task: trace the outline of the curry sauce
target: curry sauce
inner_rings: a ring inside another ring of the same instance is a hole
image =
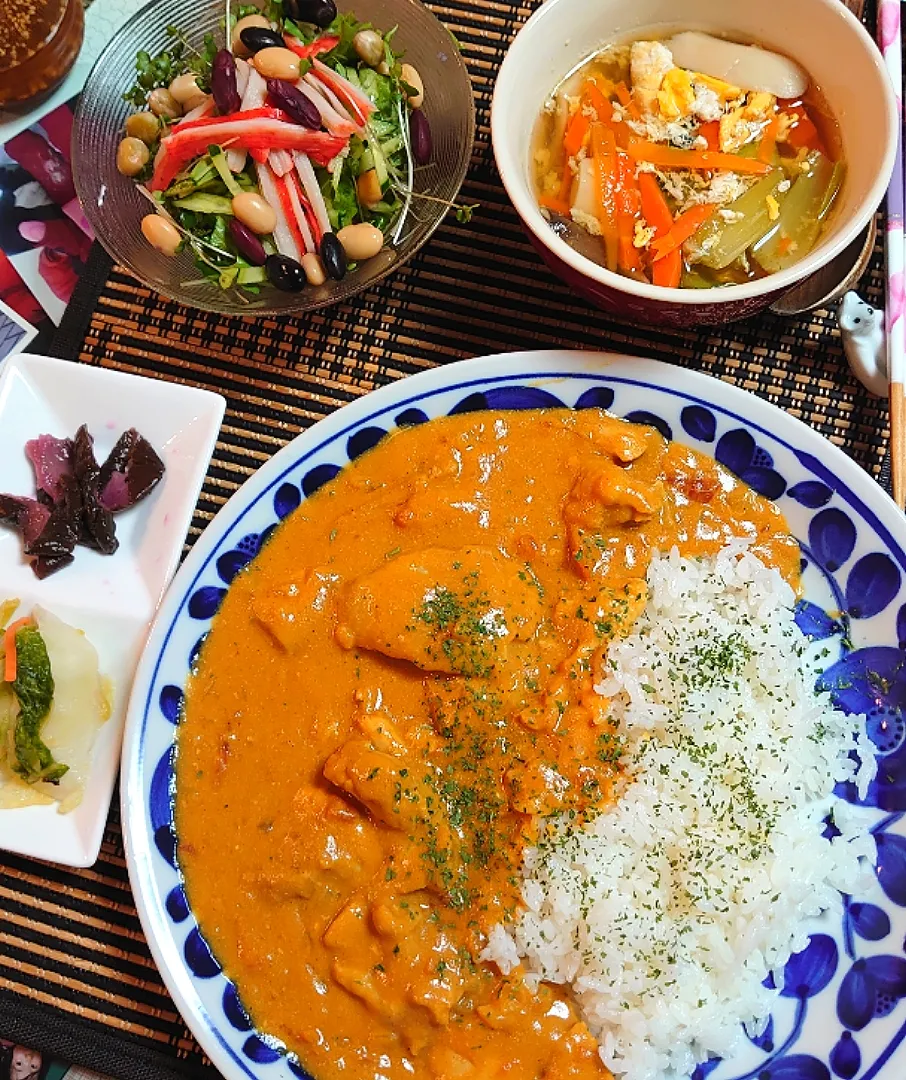
[[[620,735],[595,689],[609,642],[628,630],[646,602],[645,574],[652,552],[676,546],[684,556],[712,554],[731,536],[749,536],[759,557],[795,581],[800,553],[778,510],[707,457],[598,410],[473,413],[398,431],[348,467],[287,519],[229,590],[191,678],[178,739],[176,798],[178,854],[190,902],[205,935],[258,1028],[281,1040],[317,1078],[607,1078],[595,1041],[560,988],[527,986],[519,970],[505,978],[479,959],[491,926],[518,913],[521,859],[545,816],[564,813],[580,818],[609,805],[620,770]]]

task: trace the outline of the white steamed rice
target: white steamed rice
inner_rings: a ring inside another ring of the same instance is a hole
[[[508,972],[521,960],[531,980],[569,984],[608,1067],[628,1080],[670,1080],[688,1076],[700,1060],[731,1054],[743,1036],[741,1023],[758,1030],[778,993],[761,985],[769,971],[778,979],[786,960],[807,944],[806,921],[840,902],[839,891],[858,890],[874,846],[842,803],[835,803],[835,823],[843,834],[832,841],[822,836],[836,781],[853,779],[864,793],[876,765],[862,716],[846,716],[813,688],[822,660],[794,623],[794,593],[777,572],[764,566],[741,541],[729,544],[715,558],[691,561],[674,552],[654,559],[648,572],[649,602],[632,635],[610,646],[609,673],[595,689],[610,700],[621,734],[628,778],[614,806],[586,824],[554,823],[524,857],[523,913],[515,927],[495,926],[483,957]]]

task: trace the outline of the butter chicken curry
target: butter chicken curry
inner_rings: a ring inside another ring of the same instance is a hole
[[[645,574],[651,552],[677,546],[683,555],[713,553],[731,536],[752,536],[756,554],[794,580],[800,554],[778,510],[707,457],[665,440],[657,431],[593,411],[473,412],[398,431],[348,467],[289,517],[228,591],[191,680],[178,741],[176,812],[179,857],[189,899],[205,935],[258,1028],[283,1041],[317,1079],[609,1078],[594,1040],[561,989],[543,984],[535,994],[517,971],[507,978],[479,960],[490,927],[518,911],[521,858],[544,816],[587,815],[608,805],[620,766],[620,737],[594,687],[610,640],[628,630],[645,602]]]

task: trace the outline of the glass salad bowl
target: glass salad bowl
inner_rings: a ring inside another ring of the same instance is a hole
[[[475,122],[471,83],[454,38],[418,0],[350,0],[339,3],[340,14],[351,14],[385,32],[398,25],[392,48],[419,71],[426,91],[422,110],[429,121],[434,148],[429,164],[413,171],[411,207],[399,231],[389,229],[386,246],[376,255],[352,268],[343,279],[284,293],[266,281],[254,291],[234,287],[225,288],[201,275],[191,252],[185,249],[171,257],[153,248],[142,233],[141,220],[154,209],[135,183],[116,169],[117,148],[124,134],[125,119],[136,109],[123,98],[136,80],[136,55],[142,50],[154,57],[174,43],[166,28],[183,30],[189,48],[203,49],[205,34],[211,34],[219,49],[225,42],[225,5],[223,0],[152,0],[117,33],[98,59],[84,87],[75,120],[72,151],[73,174],[80,203],[97,236],[110,255],[149,287],[176,301],[205,310],[228,314],[265,315],[301,313],[341,302],[375,284],[404,263],[428,240],[456,199],[471,159]]]

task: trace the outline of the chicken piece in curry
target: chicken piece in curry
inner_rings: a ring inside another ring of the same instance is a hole
[[[555,985],[528,986],[519,968],[507,978],[479,959],[491,927],[518,914],[521,856],[549,815],[584,817],[609,805],[620,773],[620,740],[605,699],[594,692],[610,641],[629,630],[646,601],[645,573],[652,552],[677,546],[684,556],[714,553],[730,536],[749,536],[759,557],[795,581],[800,553],[777,509],[710,459],[641,426],[593,410],[471,413],[397,431],[354,462],[286,519],[251,565],[236,577],[213,624],[188,689],[178,740],[175,795],[179,861],[198,923],[257,1026],[283,1042],[318,1080],[455,1080],[609,1078],[596,1045],[572,1001]]]

